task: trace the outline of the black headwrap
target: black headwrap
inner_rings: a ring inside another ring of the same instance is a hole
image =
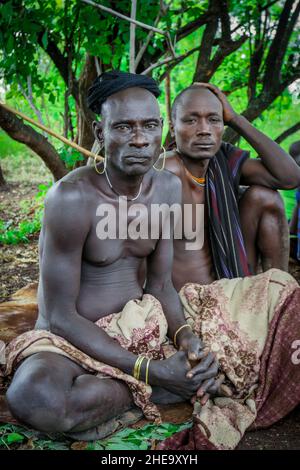
[[[158,86],[154,79],[143,75],[128,73],[117,70],[103,73],[95,79],[88,91],[87,104],[90,109],[97,114],[101,114],[101,107],[104,101],[110,96],[122,90],[133,87],[140,87],[145,89],[152,93],[156,98],[161,94]]]

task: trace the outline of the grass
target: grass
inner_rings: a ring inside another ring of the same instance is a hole
[[[191,426],[191,422],[178,425],[169,423],[164,423],[160,425],[148,424],[141,428],[137,429],[127,428],[113,435],[107,439],[88,442],[75,442],[62,435],[57,434],[55,436],[28,429],[12,424],[0,424],[0,450],[70,450],[144,450],[151,449],[156,441],[160,441],[165,439],[182,430]]]
[[[39,232],[41,228],[44,206],[44,200],[51,183],[47,185],[41,183],[38,187],[38,191],[33,200],[29,201],[21,201],[20,208],[21,216],[23,220],[19,221],[17,217],[17,222],[12,218],[5,220],[0,219],[0,243],[7,245],[30,242],[31,236]]]

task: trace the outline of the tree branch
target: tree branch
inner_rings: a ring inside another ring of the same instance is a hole
[[[228,1],[226,0],[220,0],[220,15],[222,30],[222,38],[226,41],[230,42],[232,40],[231,37],[231,28],[229,12],[228,7]]]
[[[64,81],[68,87],[68,61],[60,51],[54,38],[53,39],[48,31],[48,42],[46,48],[42,41],[43,36],[46,31],[42,31],[38,36],[38,42],[40,46],[50,57],[58,70]],[[78,81],[74,79],[72,83],[72,87],[70,91],[75,100],[78,105],[79,101],[79,90]]]
[[[131,73],[135,73],[135,32],[136,26],[132,21],[130,24],[130,66],[129,68]],[[136,18],[136,14],[137,0],[131,0],[131,20],[135,20]]]
[[[152,70],[159,67],[163,65],[170,64],[171,62],[172,66],[167,68],[169,72],[175,65],[183,60],[194,52],[199,50],[200,46],[199,46],[175,58],[170,56],[163,60],[151,65],[140,74],[146,75],[149,74]],[[160,78],[159,81],[164,80],[166,71]]]
[[[278,83],[280,76],[280,72],[282,64],[286,51],[290,37],[300,12],[300,2],[299,0],[290,20],[290,12],[296,0],[286,0],[284,7],[280,16],[275,36],[271,44],[265,63],[265,72],[263,84],[264,89],[269,89]]]
[[[149,30],[155,32],[164,36],[166,36],[167,32],[165,32],[159,29],[146,24],[129,17],[122,14],[112,9],[96,3],[90,0],[80,0],[83,2],[90,5],[100,9],[101,10],[111,14],[111,15],[116,16],[122,19],[141,27],[141,28]]]
[[[154,32],[152,31],[150,31],[146,38],[144,43],[140,48],[135,60],[135,70],[136,70],[147,48],[154,34]],[[159,13],[155,20],[154,24],[155,26],[158,24],[160,17],[160,13]]]
[[[26,91],[21,84],[22,83],[18,83],[20,90],[24,97],[27,101],[29,105],[36,115],[39,122],[44,125],[44,122],[40,111],[36,106],[33,99],[31,81],[31,76],[28,76],[27,78],[27,82],[28,94]]]
[[[37,132],[31,127],[24,124],[21,119],[17,118],[14,114],[6,109],[0,104],[0,127],[13,139],[26,145],[41,157],[45,164],[53,175],[56,180],[61,178],[68,173],[56,150],[43,135]]]
[[[209,69],[211,55],[213,47],[214,40],[218,27],[218,22],[219,18],[217,17],[207,24],[205,28],[201,42],[200,48],[198,56],[197,63],[193,79],[193,81],[201,82],[208,81],[206,77],[207,73]]]
[[[223,44],[221,43],[213,58],[210,62],[209,68],[206,73],[205,79],[207,79],[204,81],[209,81],[226,57],[236,51],[248,38],[245,34],[244,36],[235,41],[226,42]]]
[[[279,144],[287,138],[292,135],[298,131],[300,131],[300,120],[299,122],[289,128],[280,134],[275,140],[275,142],[277,142]]]
[[[216,15],[219,11],[219,9],[215,7],[212,7],[207,10],[203,15],[182,27],[176,32],[177,41],[179,41],[187,36],[204,25],[208,23],[214,19]]]

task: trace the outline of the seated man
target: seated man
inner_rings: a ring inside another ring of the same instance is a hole
[[[298,187],[296,194],[296,204],[292,216],[290,223],[290,255],[294,260],[300,261],[300,187]],[[298,166],[300,167],[300,141],[292,143],[289,149],[289,153],[294,159]]]
[[[203,247],[196,252],[184,250],[186,240],[175,240],[173,279],[175,287],[178,291],[186,281],[191,281],[205,284],[219,278],[232,278],[257,272],[258,250],[261,254],[263,270],[273,267],[288,270],[288,229],[281,199],[274,189],[288,189],[298,186],[300,179],[300,170],[290,156],[283,151],[278,145],[251,125],[244,117],[236,114],[231,107],[226,98],[217,88],[209,84],[196,84],[182,91],[174,101],[172,112],[173,130],[178,150],[170,153],[166,161],[166,168],[181,178],[184,203],[201,203],[205,205],[205,231]],[[248,159],[248,153],[222,142],[224,123],[228,124],[250,143],[262,159]],[[240,200],[238,209],[238,184],[251,186]]]
[[[39,430],[71,432],[79,439],[95,439],[104,436],[96,427],[119,415],[136,403],[142,408],[146,416],[154,419],[159,416],[156,407],[149,404],[150,390],[149,385],[161,387],[163,394],[153,392],[152,400],[185,400],[191,398],[203,382],[216,376],[218,368],[213,354],[201,352],[201,340],[186,326],[182,307],[171,280],[173,249],[172,236],[167,239],[126,237],[134,215],[130,210],[135,201],[148,210],[152,204],[181,204],[181,186],[178,178],[166,172],[156,172],[152,167],[159,155],[161,146],[162,122],[156,97],[160,92],[154,80],[143,76],[118,72],[110,72],[98,77],[91,88],[88,101],[92,111],[102,115],[102,122],[95,123],[95,134],[105,152],[105,162],[93,167],[87,166],[74,170],[53,186],[47,195],[43,225],[40,238],[40,277],[38,297],[39,314],[35,330],[18,337],[7,348],[7,373],[20,363],[7,393],[7,400],[12,413],[21,421]],[[169,358],[164,358],[161,345],[168,333],[181,351]],[[145,258],[147,262],[147,281],[144,290],[139,282],[138,272]],[[187,359],[201,360],[194,368],[193,377],[186,377],[191,367]],[[106,210],[109,216],[104,230],[99,218]],[[222,379],[210,382],[210,391],[217,390]],[[155,228],[160,235],[162,220]],[[148,353],[147,359],[140,356]]]

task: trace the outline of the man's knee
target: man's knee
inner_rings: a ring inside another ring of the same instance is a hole
[[[280,193],[276,190],[257,185],[253,185],[247,189],[247,190],[244,194],[243,198],[248,207],[251,208],[251,207],[256,208],[262,213],[269,213],[276,214],[279,216],[285,216],[284,204]]]
[[[38,365],[29,363],[28,368],[25,361],[17,371],[13,380],[7,391],[6,397],[8,405],[12,413],[18,420],[39,430],[49,432],[62,432],[67,431],[72,428],[72,423],[67,414],[67,409],[65,395],[59,389],[59,384],[55,384],[54,381],[46,367],[38,367]]]

